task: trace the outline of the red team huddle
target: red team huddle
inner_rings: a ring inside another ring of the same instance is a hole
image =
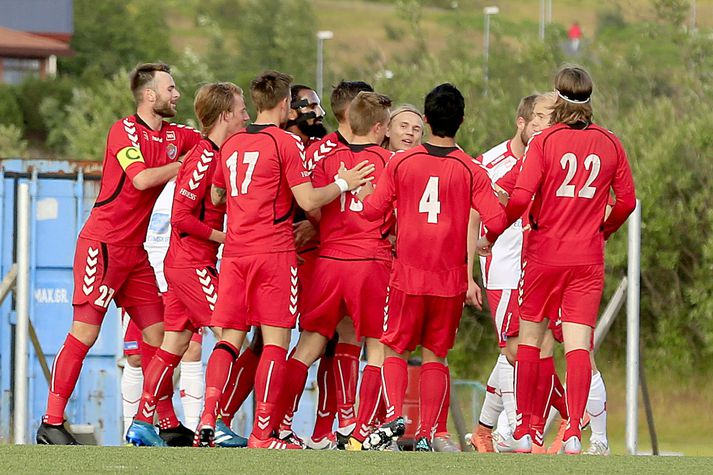
[[[162,120],[173,116],[179,95],[166,64],[138,65],[130,77],[138,112],[115,123],[109,134],[99,197],[79,237],[75,259],[74,323],[54,362],[46,414],[36,436],[39,444],[77,444],[64,425],[64,411],[111,300],[124,307],[141,330],[144,384],[140,405],[125,438],[134,445],[243,446],[272,449],[303,449],[306,445],[290,428],[312,362],[326,361],[337,338],[347,358],[340,359],[339,428],[335,435],[314,435],[309,446],[353,450],[387,450],[407,431],[403,408],[408,380],[407,359],[418,346],[422,349],[416,451],[445,450],[444,426],[451,387],[446,357],[453,346],[465,302],[479,305],[482,299],[472,277],[475,252],[483,256],[507,254],[511,267],[500,272],[501,259],[488,258],[483,276],[503,353],[491,377],[514,428],[509,444],[514,452],[537,452],[556,377],[546,336],[548,327],[560,328],[567,361],[565,409],[555,404],[567,421],[563,439],[564,453],[581,454],[581,431],[592,375],[590,356],[592,334],[603,288],[605,241],[626,219],[635,206],[633,181],[624,150],[615,135],[591,122],[591,79],[582,68],[562,67],[555,79],[556,96],[531,96],[518,111],[518,135],[500,151],[473,159],[457,146],[455,137],[465,115],[465,98],[451,83],[438,86],[425,97],[423,120],[431,131],[428,141],[421,145],[421,113],[409,106],[390,113],[391,100],[362,83],[340,83],[348,96],[338,113],[339,131],[324,137],[319,99],[309,87],[291,88],[292,77],[269,70],[251,81],[250,95],[258,116],[250,126],[242,89],[230,83],[206,84],[196,94],[195,110],[202,132]],[[218,340],[206,367],[204,408],[197,427],[184,428],[172,408],[173,374],[196,330],[210,326]],[[143,245],[151,210],[164,184],[176,176],[170,243],[164,266],[169,291],[161,295]],[[256,405],[252,431],[247,440],[230,431],[230,420],[253,386]],[[485,409],[472,440],[478,449],[492,447],[491,433],[499,410]],[[366,359],[355,410],[357,367],[360,345],[365,343]],[[252,327],[260,331],[262,350],[241,349]],[[298,323],[303,334],[288,357],[291,329]],[[293,223],[297,208],[305,211],[309,222]],[[299,258],[298,245],[315,250]],[[218,273],[218,246],[224,245]],[[382,148],[384,140],[398,152]]]

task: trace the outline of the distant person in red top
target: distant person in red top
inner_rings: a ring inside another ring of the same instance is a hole
[[[570,454],[581,453],[581,424],[592,376],[590,353],[592,330],[595,325],[604,283],[604,243],[624,222],[635,207],[635,190],[629,163],[619,139],[610,131],[592,123],[591,97],[593,85],[590,75],[580,67],[564,67],[557,74],[554,81],[558,97],[552,112],[553,126],[533,136],[525,153],[521,172],[506,210],[509,222],[517,220],[531,203],[529,218],[531,229],[525,244],[520,285],[520,337],[516,365],[516,395],[518,410],[518,424],[514,436],[520,452],[531,451],[531,443],[526,412],[531,407],[538,376],[541,342],[548,325],[545,319],[560,313],[567,365],[566,390],[569,424],[564,435],[564,452]],[[494,232],[479,242],[479,252],[488,251]],[[617,200],[608,217],[604,217],[612,189]]]
[[[573,53],[577,53],[579,51],[581,36],[582,38],[582,32],[579,23],[575,21],[570,27],[568,31],[568,37],[570,41],[570,46]]]
[[[165,308],[164,317],[165,334],[161,346],[146,368],[142,398],[133,423],[127,433],[127,441],[135,445],[163,445],[153,430],[154,411],[159,400],[173,393],[173,371],[180,361],[196,331],[209,325],[217,294],[218,282],[216,268],[218,247],[226,239],[223,230],[225,204],[213,205],[210,195],[210,186],[218,161],[219,148],[228,137],[242,128],[249,119],[241,89],[232,83],[215,83],[202,86],[196,94],[194,109],[201,126],[203,138],[187,155],[177,177],[171,216],[171,238],[164,264],[164,273],[169,287],[164,297]]]
[[[342,167],[332,183],[322,188],[314,188],[304,164],[304,147],[298,137],[279,127],[286,123],[290,108],[290,75],[268,70],[251,82],[251,96],[258,113],[256,122],[229,138],[221,148],[220,165],[213,179],[212,195],[214,204],[227,198],[228,227],[221,268],[221,283],[211,325],[221,329],[221,339],[215,346],[206,370],[206,397],[196,442],[201,446],[212,446],[219,402],[232,366],[251,326],[259,326],[265,341],[255,379],[256,410],[253,430],[247,446],[256,448],[295,449],[302,447],[276,439],[273,432],[279,423],[278,406],[279,394],[283,384],[287,349],[299,309],[299,281],[292,223],[295,202],[308,213],[332,201],[342,193],[366,183],[374,167],[362,163],[350,170]]]
[[[142,359],[150,362],[163,338],[163,305],[154,273],[143,245],[152,209],[165,184],[178,173],[182,156],[200,140],[199,133],[191,128],[163,121],[176,115],[176,104],[180,96],[167,64],[158,63],[140,64],[130,75],[130,87],[137,104],[137,113],[119,120],[111,128],[108,135],[99,195],[78,239],[73,269],[75,284],[73,299],[74,316],[72,326],[64,344],[55,357],[49,391],[47,410],[37,434],[37,443],[42,444],[75,445],[77,440],[63,427],[65,406],[78,380],[84,358],[97,339],[102,321],[112,299],[127,311],[143,332]],[[168,399],[158,410],[160,415],[170,421],[166,428],[179,426]]]
[[[303,307],[300,325],[303,331],[293,356],[288,361],[283,407],[295,411],[306,382],[308,367],[321,356],[328,342],[334,335],[339,322],[347,315],[351,316],[360,339],[365,340],[367,352],[367,363],[361,383],[359,408],[356,420],[342,435],[355,437],[359,446],[368,433],[380,396],[380,368],[383,361],[383,346],[378,339],[382,336],[383,310],[391,263],[391,245],[387,239],[392,219],[388,215],[379,221],[368,221],[361,216],[363,205],[354,195],[348,193],[321,208],[319,218],[321,243],[314,274],[320,277],[313,282],[310,293],[303,295]],[[352,166],[365,160],[375,167],[373,176],[378,179],[392,153],[380,147],[388,123],[390,98],[373,92],[360,92],[351,104],[348,115],[352,136],[351,144],[342,144],[317,163],[312,173],[312,181],[316,188],[332,182],[341,165]]]
[[[347,317],[339,322],[334,336],[328,343],[320,360],[317,371],[318,402],[313,433],[305,442],[308,448],[319,450],[333,449],[349,438],[336,435],[355,423],[355,403],[361,346],[357,338],[351,318]],[[338,123],[338,129],[316,141],[312,141],[306,150],[307,168],[312,170],[318,162],[339,145],[349,144],[352,134],[348,119],[350,104],[360,91],[373,92],[373,87],[362,81],[341,81],[333,88],[330,98],[331,109]],[[303,219],[295,223],[295,238],[300,263],[299,267],[301,295],[312,294],[311,285],[316,280],[312,278],[319,251],[319,232],[309,220]],[[289,420],[285,419],[281,425],[281,435],[286,435]],[[339,426],[337,434],[333,433],[334,418],[339,414]],[[347,429],[346,434],[350,433],[352,429]]]
[[[465,104],[462,94],[452,84],[442,84],[430,92],[425,99],[425,120],[431,130],[431,139],[425,144],[394,155],[379,179],[375,191],[371,185],[363,186],[358,195],[363,202],[363,217],[372,220],[381,220],[397,205],[397,242],[384,315],[384,332],[381,340],[386,346],[382,375],[386,406],[386,422],[365,440],[363,447],[376,450],[404,433],[405,425],[402,409],[407,383],[407,359],[417,346],[422,346],[423,364],[421,368],[420,405],[420,425],[416,450],[431,451],[433,437],[446,394],[448,379],[445,359],[454,342],[468,286],[467,245],[468,224],[471,207],[477,209],[492,235],[501,234],[506,226],[506,217],[495,195],[486,171],[456,146],[455,135],[463,120]]]

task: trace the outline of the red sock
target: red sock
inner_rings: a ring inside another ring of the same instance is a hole
[[[403,406],[408,380],[408,370],[406,360],[398,357],[387,357],[382,367],[382,386],[384,390],[386,407],[386,413],[384,422],[390,422],[402,416]]]
[[[420,396],[419,394],[420,416],[419,432],[416,438],[425,437],[431,440],[435,434],[437,421],[444,408],[446,397],[448,382],[448,376],[446,366],[437,362],[430,362],[422,365],[420,372]]]
[[[357,424],[352,436],[360,442],[363,442],[370,432],[370,428],[374,420],[379,407],[381,404],[381,370],[378,366],[368,365],[363,370],[359,392],[359,400]]]
[[[173,382],[172,380],[175,367],[180,363],[181,355],[176,355],[159,348],[156,352],[152,360],[144,365],[144,380],[142,398],[136,415],[135,420],[142,421],[153,425],[154,415],[157,409],[157,405],[160,399],[167,396],[172,396],[173,390]]]
[[[229,376],[232,366],[237,358],[239,353],[238,349],[233,345],[227,341],[221,340],[215,346],[208,361],[205,374],[206,382],[205,381],[206,389],[204,407],[201,418],[200,425],[209,425],[214,427],[217,415],[219,402],[226,387]]]
[[[70,334],[68,334],[63,345],[59,350],[54,360],[52,371],[52,377],[48,395],[47,412],[43,419],[43,422],[54,425],[61,425],[64,420],[64,413],[68,399],[69,399],[75,387],[80,374],[83,362],[90,347],[86,345]]]
[[[291,430],[293,416],[298,407],[300,398],[304,390],[307,378],[309,368],[302,362],[294,358],[287,359],[284,382],[284,385],[280,399],[280,430]]]
[[[225,423],[229,427],[236,412],[242,405],[254,388],[255,375],[260,358],[251,348],[247,348],[232,365],[231,376],[228,387],[221,397],[220,406],[220,411],[221,417]]]
[[[528,433],[533,400],[538,381],[538,374],[540,358],[540,349],[532,346],[520,344],[518,347],[515,368],[515,393],[517,408],[517,413],[516,418],[517,426],[513,437],[519,439]]]
[[[266,345],[263,349],[256,373],[255,384],[255,395],[256,403],[255,418],[252,435],[261,440],[267,440],[271,435],[272,431],[280,422],[280,417],[276,414],[279,410],[280,393],[283,385],[287,353],[286,349],[273,345]]]
[[[553,376],[554,378],[554,388],[552,396],[551,404],[561,415],[562,419],[566,420],[569,418],[569,414],[567,408],[565,396],[565,391],[560,379],[556,371],[555,371]]]
[[[537,387],[533,399],[532,412],[530,422],[530,432],[533,443],[542,446],[544,442],[544,428],[549,410],[551,397],[554,390],[554,384],[553,379],[555,370],[553,357],[549,357],[540,359]]]
[[[384,393],[383,386],[381,379],[381,374],[379,374],[381,387],[379,395],[379,401],[376,412],[375,416],[372,422],[372,427],[381,425],[386,417],[386,406]]]
[[[348,428],[356,424],[355,405],[358,378],[359,374],[359,359],[361,352],[361,346],[343,343],[338,343],[336,347],[334,359],[335,374],[336,378],[338,419],[340,428]]]
[[[451,379],[450,374],[450,370],[448,366],[446,366],[447,379],[446,397],[443,408],[438,419],[436,429],[436,435],[441,434],[447,434],[448,432],[447,424],[450,405]]]
[[[175,427],[181,424],[174,411],[172,400],[172,391],[168,394],[162,394],[159,398],[156,405],[156,412],[158,415],[158,426],[163,429]],[[159,348],[151,345],[143,341],[141,345],[142,367],[145,382],[147,379],[147,367],[153,359]],[[172,380],[171,387],[172,389]]]
[[[583,349],[571,350],[566,355],[567,368],[566,375],[567,388],[566,392],[567,406],[569,410],[569,423],[564,435],[563,441],[573,436],[581,437],[581,431],[582,419],[589,393],[591,382],[591,363],[589,351]]]
[[[334,370],[334,357],[322,356],[317,370],[318,402],[317,413],[313,432],[312,439],[316,441],[320,440],[332,433],[333,424],[337,409],[336,384]]]

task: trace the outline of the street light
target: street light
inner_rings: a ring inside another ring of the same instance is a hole
[[[539,25],[539,30],[538,35],[540,40],[544,42],[545,35],[545,31],[546,25],[552,23],[552,0],[540,0]]]
[[[320,99],[322,99],[323,87],[323,46],[324,40],[332,39],[334,35],[332,31],[322,30],[323,31],[318,31],[316,35],[317,39],[317,59],[316,82],[316,90]]]
[[[499,8],[496,6],[488,6],[483,9],[484,17],[484,38],[483,42],[484,48],[484,95],[487,95],[488,85],[488,78],[489,80],[488,71],[489,47],[490,16],[495,15],[499,13]]]

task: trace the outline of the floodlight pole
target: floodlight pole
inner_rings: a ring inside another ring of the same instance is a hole
[[[639,344],[640,316],[640,255],[641,233],[641,202],[637,200],[635,209],[628,219],[628,262],[627,285],[627,349],[626,382],[626,445],[628,453],[634,456],[637,452],[638,436],[638,395],[640,352]]]
[[[316,35],[317,39],[317,59],[316,82],[316,91],[321,101],[323,92],[323,49],[324,40],[333,39],[333,31],[318,31]]]
[[[16,242],[17,256],[16,311],[17,320],[15,326],[14,399],[13,409],[14,427],[14,444],[25,444],[27,440],[26,433],[28,417],[28,346],[29,328],[30,246],[30,197],[29,184],[21,183],[18,187],[17,226],[17,238]]]
[[[487,95],[488,91],[489,71],[489,43],[490,21],[491,15],[499,14],[499,8],[495,6],[484,7],[484,34],[483,38],[484,60],[484,95]]]

